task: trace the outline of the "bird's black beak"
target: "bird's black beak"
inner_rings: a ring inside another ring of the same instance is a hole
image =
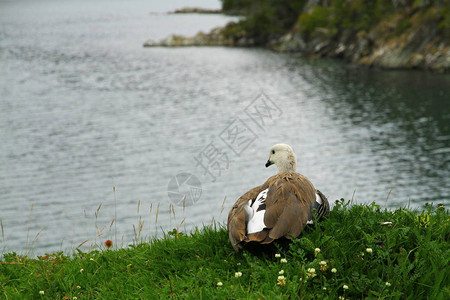
[[[268,167],[273,164],[270,160],[268,160],[265,165],[265,167]]]

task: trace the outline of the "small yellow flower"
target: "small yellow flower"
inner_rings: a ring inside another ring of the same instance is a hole
[[[339,295],[338,300],[345,300],[345,297],[341,296],[340,297]]]
[[[219,281],[218,283],[217,281],[217,285],[218,287],[223,286],[223,283]]]
[[[235,277],[238,278],[242,276],[242,272],[235,272]]]
[[[287,263],[287,259],[283,258],[279,261],[282,263]]]
[[[75,300],[79,299],[75,296],[71,299]]]
[[[284,270],[280,270],[279,273],[280,275],[284,274]]]
[[[81,289],[81,285],[80,287],[78,284],[77,289]]]
[[[275,255],[276,258],[280,258],[281,256],[281,254],[277,253]]]
[[[343,289],[346,290],[349,288],[348,285],[343,285]]]
[[[331,271],[333,273],[337,273],[337,269],[336,268],[332,268]]]
[[[41,290],[43,291],[39,291],[40,296],[41,295],[44,295],[45,293],[45,291]]]
[[[367,248],[366,251],[368,253],[372,253],[373,252],[372,248]]]
[[[316,257],[321,251],[320,248],[315,248],[314,252],[315,254]]]
[[[94,258],[90,258],[91,261],[94,261]]]
[[[327,288],[325,287],[323,287],[323,290],[327,290]]]
[[[389,287],[390,285],[391,287],[391,283],[387,282],[384,284]]]
[[[83,273],[84,271],[84,269],[80,269],[80,273]]]

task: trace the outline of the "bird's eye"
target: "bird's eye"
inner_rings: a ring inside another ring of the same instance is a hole
[[[272,154],[275,154],[275,150],[272,150]]]

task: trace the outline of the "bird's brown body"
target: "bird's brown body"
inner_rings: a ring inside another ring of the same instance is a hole
[[[263,185],[253,188],[239,198],[229,212],[227,225],[229,233],[229,237],[233,247],[237,251],[241,249],[246,243],[255,242],[263,244],[267,244],[282,237],[289,239],[296,237],[301,233],[311,216],[312,209],[316,200],[316,190],[311,182],[304,176],[295,172],[282,172],[269,178]],[[265,228],[261,231],[247,234],[247,222],[244,207],[252,200],[256,198],[264,189],[268,189],[267,196],[265,200],[265,209],[264,220]]]

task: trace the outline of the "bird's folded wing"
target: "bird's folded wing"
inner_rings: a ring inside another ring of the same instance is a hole
[[[229,238],[231,242],[234,249],[238,251],[239,247],[238,244],[245,239],[246,235],[246,224],[244,208],[243,207],[247,204],[249,200],[256,198],[261,191],[263,187],[259,186],[250,190],[240,197],[233,206],[229,213],[228,218],[227,227],[229,234]]]
[[[310,211],[311,204],[315,201],[315,190],[313,186],[306,177],[296,173],[287,173],[271,177],[268,181],[269,185],[269,192],[266,199],[266,212],[264,220],[267,227],[271,229],[269,233],[270,239],[277,239],[283,236],[287,238],[297,237],[306,225]]]
[[[318,196],[321,198],[322,202],[319,206],[317,212],[317,217],[319,218],[327,216],[330,210],[329,202],[328,201],[325,195],[318,190],[316,190]]]

